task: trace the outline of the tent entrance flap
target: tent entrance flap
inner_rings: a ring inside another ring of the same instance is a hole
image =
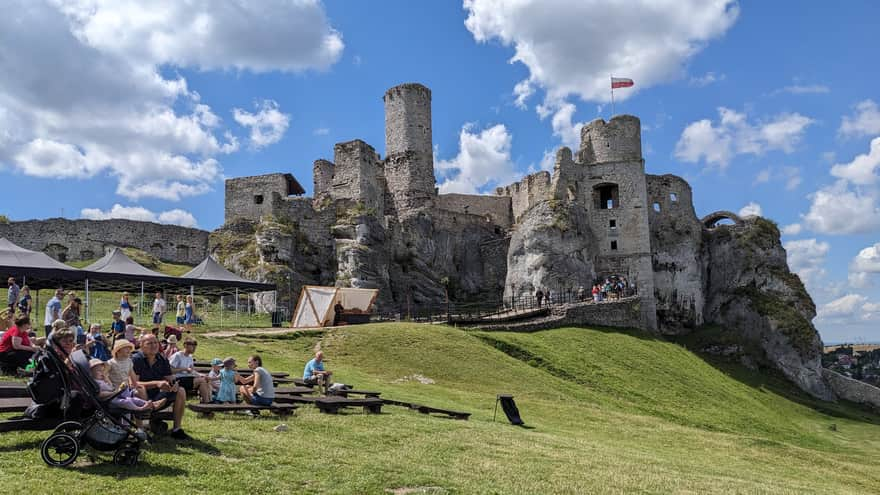
[[[322,327],[332,325],[336,316],[334,308],[338,302],[347,310],[356,310],[363,314],[369,314],[378,294],[378,289],[363,289],[316,286],[304,286],[301,291],[300,297],[297,303],[292,320],[292,327],[297,328]]]

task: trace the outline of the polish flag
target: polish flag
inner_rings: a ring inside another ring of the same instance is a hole
[[[611,77],[611,88],[614,89],[631,87],[635,84],[632,79],[625,78],[621,78]]]

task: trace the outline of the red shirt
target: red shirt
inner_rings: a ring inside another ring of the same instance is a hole
[[[0,340],[0,354],[14,350],[12,344],[12,337],[21,337],[21,345],[31,345],[29,338],[27,333],[22,331],[15,326],[12,326],[5,332]]]

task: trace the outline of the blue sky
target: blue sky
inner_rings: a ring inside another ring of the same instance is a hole
[[[464,2],[327,2],[271,0],[254,7],[232,2],[152,2],[149,9],[128,1],[13,2],[0,24],[0,175],[8,186],[2,211],[9,219],[130,217],[216,229],[223,221],[223,177],[291,171],[310,192],[312,160],[332,157],[332,144],[360,137],[384,153],[384,125],[381,96],[388,87],[408,81],[422,82],[433,91],[433,126],[438,182],[444,191],[485,192],[543,167],[559,145],[576,146],[580,124],[609,115],[608,75],[634,78],[636,87],[617,91],[616,112],[639,115],[643,125],[643,147],[648,173],[676,173],[691,182],[698,216],[720,209],[761,213],[785,228],[784,241],[792,268],[803,277],[820,310],[816,323],[826,341],[880,340],[880,105],[875,31],[880,8],[876,2],[663,2],[468,0]]]

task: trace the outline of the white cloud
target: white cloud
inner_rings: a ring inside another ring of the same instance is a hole
[[[80,213],[81,218],[96,220],[117,219],[126,219],[140,221],[179,225],[187,227],[197,227],[197,221],[191,213],[181,209],[174,209],[157,214],[145,208],[137,206],[131,206],[127,207],[119,204],[114,204],[110,210],[102,210],[95,208],[83,208]]]
[[[830,88],[825,85],[817,84],[807,85],[796,84],[792,85],[786,86],[781,89],[773,92],[776,94],[783,92],[797,95],[804,94],[824,94],[830,92]]]
[[[756,216],[762,216],[762,209],[759,203],[754,202],[750,202],[742,208],[740,210],[737,214],[741,217]]]
[[[845,180],[839,180],[833,184],[822,188],[810,195],[811,203],[810,210],[802,217],[807,227],[816,232],[827,234],[853,234],[870,232],[880,228],[880,208],[875,197],[868,192],[857,189],[850,189]]]
[[[635,0],[623,8],[614,1],[548,0],[464,0],[464,7],[468,14],[465,25],[479,43],[496,39],[506,46],[513,46],[515,53],[510,61],[523,63],[529,70],[529,86],[545,88],[548,100],[561,100],[573,94],[586,101],[605,101],[609,99],[609,74],[634,79],[637,90],[675,79],[683,75],[683,65],[708,42],[723,35],[737,19],[739,9],[735,2],[727,0],[704,1],[692,0],[661,4],[644,0]],[[619,96],[621,100],[633,94],[634,90],[621,90]],[[526,86],[518,85],[517,99],[524,93]]]
[[[752,184],[756,185],[770,182],[772,180],[778,180],[784,182],[786,190],[794,190],[801,184],[802,180],[800,173],[800,169],[796,167],[785,166],[776,171],[773,167],[769,167],[758,172]]]
[[[68,17],[73,32],[79,40],[103,52],[114,54],[150,65],[164,64],[205,69],[245,69],[257,72],[279,70],[296,72],[311,69],[326,69],[340,58],[344,46],[341,35],[330,27],[320,2],[313,0],[265,0],[256,5],[240,0],[217,2],[209,0],[155,0],[147,4],[134,0],[53,0],[54,4]]]
[[[784,247],[786,251],[788,263],[791,270],[799,275],[801,279],[808,288],[817,286],[821,278],[825,276],[825,271],[823,267],[827,255],[830,250],[830,245],[826,242],[817,242],[816,239],[804,239],[784,242]]]
[[[765,183],[769,182],[771,175],[772,169],[768,168],[760,171],[756,176],[753,182],[753,185]]]
[[[272,100],[265,100],[254,105],[259,110],[255,113],[251,113],[238,108],[233,109],[234,120],[241,125],[250,129],[249,141],[253,148],[258,149],[277,142],[281,139],[289,126],[290,116],[281,112],[278,103]]]
[[[848,280],[851,286],[859,288],[865,288],[872,285],[871,277],[880,273],[880,243],[877,243],[872,246],[867,247],[861,250],[854,258],[850,264]]]
[[[722,73],[718,74],[712,72],[708,72],[701,76],[696,76],[692,77],[689,81],[689,86],[700,87],[705,87],[714,83],[723,81],[726,79],[726,75]]]
[[[877,103],[869,99],[858,103],[855,107],[855,114],[851,116],[843,116],[839,132],[840,136],[849,137],[856,137],[876,135],[880,134],[880,108]]]
[[[782,235],[799,235],[802,230],[802,225],[797,223],[787,225],[782,228]]]
[[[854,184],[861,185],[868,185],[873,184],[878,181],[878,177],[875,173],[880,166],[880,136],[872,140],[870,146],[870,150],[868,154],[859,154],[852,162],[845,164],[835,164],[831,170],[831,174],[836,177],[847,180]]]
[[[838,320],[851,320],[858,316],[860,312],[866,304],[870,304],[865,296],[857,294],[848,294],[841,297],[819,307],[817,311],[817,318],[825,320],[833,319]]]
[[[326,23],[321,5],[316,2],[306,1],[250,6],[238,2],[219,4],[202,0],[188,2],[156,1],[147,7],[132,1],[82,1],[76,2],[46,1],[17,1],[4,8],[15,15],[0,16],[0,31],[4,38],[0,52],[0,128],[0,164],[27,175],[50,178],[86,178],[104,174],[117,179],[116,193],[131,199],[155,197],[171,200],[207,192],[223,173],[217,157],[238,150],[238,140],[223,129],[222,121],[187,84],[174,68],[277,70],[322,69],[335,60],[337,34]]]
[[[318,127],[320,128],[316,128],[313,132],[313,135],[318,136],[324,136],[329,134],[330,130],[329,128],[323,127]]]
[[[726,167],[734,156],[741,154],[761,155],[768,151],[777,150],[790,154],[801,140],[807,127],[816,121],[797,113],[781,114],[767,121],[749,123],[747,114],[720,106],[717,126],[709,118],[694,122],[684,129],[675,149],[675,156],[683,161],[696,163],[703,159],[706,163],[716,165],[722,168]]]
[[[450,160],[440,160],[436,162],[436,169],[446,178],[440,185],[440,193],[476,193],[485,187],[514,181],[516,175],[515,168],[510,155],[512,137],[502,123],[477,132],[474,131],[474,124],[465,124],[460,133],[459,145],[460,149],[458,155]]]

